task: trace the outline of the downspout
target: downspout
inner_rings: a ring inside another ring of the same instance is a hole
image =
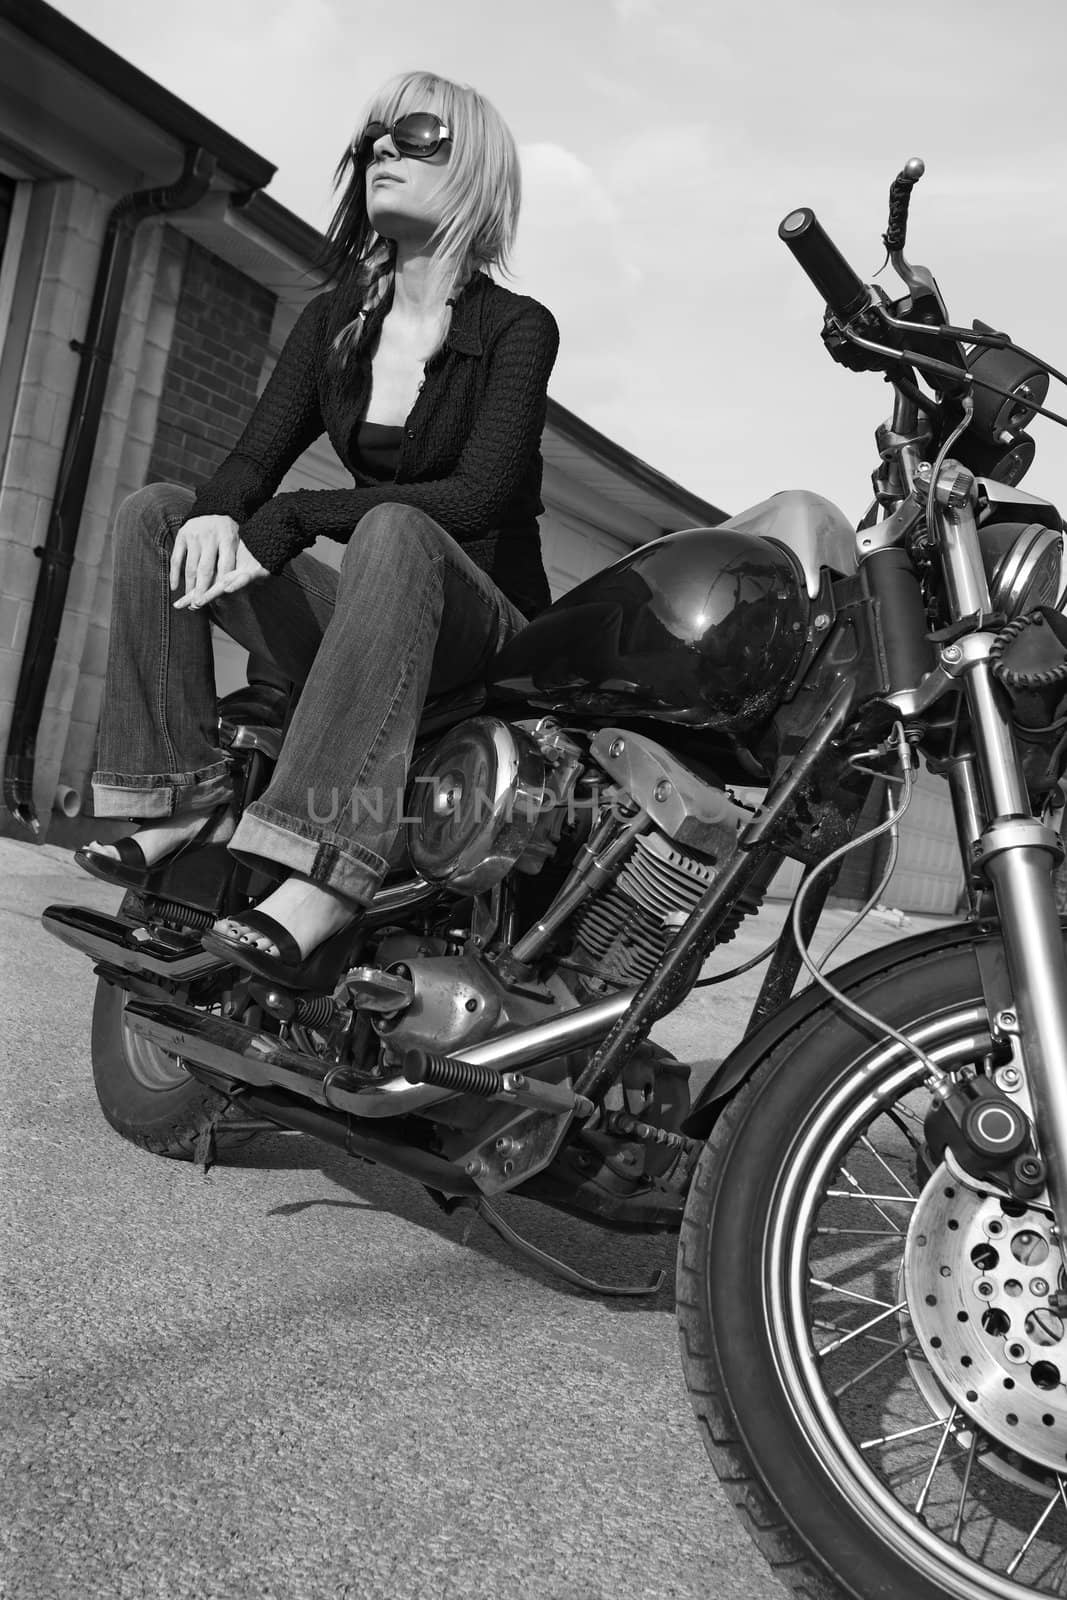
[[[145,218],[191,208],[208,191],[218,158],[201,146],[187,146],[182,174],[173,185],[131,192],[117,200],[108,219],[84,339],[70,343],[81,356],[45,541],[33,550],[41,562],[26,639],[5,758],[3,794],[5,805],[15,820],[38,833],[41,827],[33,803],[36,745],[51,669],[54,661],[88,482],[95,450],[136,230]]]

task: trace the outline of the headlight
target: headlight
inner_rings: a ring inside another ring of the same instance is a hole
[[[1062,587],[1062,534],[1039,524],[996,523],[979,529],[979,540],[994,609],[1011,618],[1024,614],[1042,605],[1055,606]]]

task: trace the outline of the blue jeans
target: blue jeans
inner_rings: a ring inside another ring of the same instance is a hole
[[[126,499],[116,519],[113,610],[93,798],[98,817],[158,818],[212,809],[233,793],[228,756],[219,745],[210,620],[245,647],[267,656],[302,689],[271,783],[241,818],[230,848],[253,864],[287,868],[366,905],[385,875],[398,831],[406,776],[424,700],[480,678],[496,651],[525,624],[525,618],[445,531],[423,512],[398,504],[384,504],[360,519],[347,546],[340,571],[301,553],[280,572],[197,611],[174,610],[168,575],[173,538],[190,513],[193,493],[178,486],[157,483]]]

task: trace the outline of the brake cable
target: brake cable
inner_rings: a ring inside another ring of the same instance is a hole
[[[1023,400],[1016,392],[1007,390],[985,378],[976,377],[966,370],[918,352],[905,349],[896,350],[860,336],[848,325],[839,322],[834,318],[835,324],[849,341],[858,347],[900,363],[948,376],[958,383],[963,383],[972,388],[977,386],[997,395],[1024,405],[1029,412],[1046,417],[1067,428],[1067,418],[1029,399]],[[939,329],[922,329],[937,336],[941,335]],[[917,325],[904,323],[904,327],[914,329]]]
[[[910,804],[913,790],[910,749],[902,723],[896,722],[893,737],[900,761],[904,791],[899,806],[889,800],[889,815],[886,820],[857,838],[851,839],[820,861],[798,891],[792,906],[792,923],[794,942],[803,963],[816,983],[841,1006],[881,1034],[888,1035],[904,1047],[919,1063],[927,1074],[927,1085],[935,1092],[943,1090],[949,1080],[947,1075],[913,1039],[886,1021],[869,1012],[836,987],[821,970],[826,958],[817,963],[812,957],[801,930],[800,913],[805,897],[818,877],[828,870],[846,854],[885,832],[889,832],[891,839],[899,839],[899,821]],[[888,880],[884,874],[877,892],[881,893]],[[831,950],[841,941],[836,939]]]
[[[936,337],[943,337],[955,342],[974,344],[987,348],[1009,350],[1029,361],[1060,383],[1067,386],[1067,376],[1056,369],[1042,357],[1021,347],[1007,334],[994,331],[988,333],[977,329],[967,329],[949,324],[927,326],[914,323],[892,316],[882,304],[872,307],[889,326],[906,331],[919,329]]]

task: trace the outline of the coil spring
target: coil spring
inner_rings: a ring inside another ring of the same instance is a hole
[[[607,1132],[632,1138],[643,1144],[658,1145],[671,1149],[686,1150],[698,1143],[684,1135],[646,1123],[626,1113],[620,1112],[607,1113],[604,1126]]]
[[[152,899],[148,904],[148,914],[154,919],[177,922],[186,927],[197,930],[203,930],[212,926],[217,919],[215,914],[170,900]]]
[[[331,1021],[335,1013],[335,1006],[331,996],[320,996],[313,999],[299,999],[293,1019],[299,1024],[315,1028],[324,1026]]]
[[[434,1055],[418,1050],[409,1050],[404,1056],[404,1076],[410,1083],[423,1083],[463,1093],[468,1093],[485,1097],[493,1097],[500,1091],[501,1085],[499,1075],[488,1067],[448,1057]]]

